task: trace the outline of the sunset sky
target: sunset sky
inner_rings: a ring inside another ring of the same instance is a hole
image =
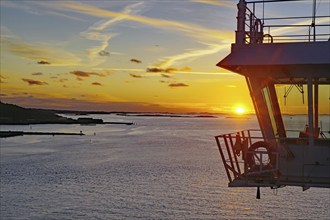
[[[253,108],[244,77],[216,67],[216,63],[227,55],[233,42],[236,27],[237,1],[188,0],[140,1],[28,1],[13,1],[1,0],[1,101],[28,107],[106,111],[144,111],[167,112],[233,112],[239,107],[250,113]],[[288,108],[295,109],[298,92],[294,90],[288,99]],[[323,1],[318,7],[318,13],[329,14],[329,2]],[[311,1],[294,9],[311,15]],[[293,9],[274,4],[271,9],[277,13],[284,13]],[[324,95],[325,103],[321,110],[329,113],[328,90]],[[282,14],[272,14],[272,16],[279,16]]]

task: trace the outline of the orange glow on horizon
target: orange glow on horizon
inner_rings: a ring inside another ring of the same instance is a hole
[[[243,107],[239,106],[240,107],[236,107],[235,112],[236,114],[241,115],[245,113],[245,109]]]

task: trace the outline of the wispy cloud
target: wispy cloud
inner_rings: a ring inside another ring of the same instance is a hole
[[[211,39],[219,42],[219,41],[231,39],[233,33],[230,31],[223,31],[212,29],[206,28],[193,23],[178,22],[178,21],[153,18],[136,15],[133,15],[121,12],[117,12],[109,10],[99,8],[91,6],[86,4],[74,2],[61,2],[57,4],[58,7],[62,7],[64,9],[71,10],[75,12],[86,14],[98,17],[110,17],[115,19],[114,21],[125,19],[158,28],[163,29],[176,31],[186,33],[190,37],[198,39],[202,41],[206,39],[209,40]],[[104,27],[104,25],[100,25],[100,27]],[[114,22],[108,21],[112,24]]]
[[[83,19],[69,15],[64,14],[59,12],[51,11],[47,11],[46,14],[57,16],[72,20],[80,21],[84,21]]]
[[[39,16],[45,15],[49,15],[66,18],[67,19],[79,21],[84,21],[83,19],[69,15],[54,11],[50,10],[45,10],[46,6],[45,2],[39,1],[33,2],[35,1],[0,1],[0,6],[3,7],[12,8],[24,11],[31,14]],[[42,9],[40,7],[41,5]]]
[[[217,75],[215,76],[224,75],[235,75],[234,73],[230,72],[208,72],[204,71],[206,72],[198,71],[179,71],[174,73],[183,74],[187,75],[185,74],[198,75]]]
[[[193,23],[162,19],[153,18],[137,15],[146,3],[141,2],[128,5],[120,12],[99,8],[87,4],[76,2],[57,1],[59,2],[44,3],[40,2],[34,4],[39,7],[42,6],[48,9],[52,9],[51,13],[61,16],[68,16],[68,11],[77,13],[90,15],[95,17],[99,17],[103,19],[88,27],[86,31],[80,33],[86,39],[99,42],[97,46],[93,46],[87,49],[88,58],[90,62],[81,62],[82,59],[67,52],[61,54],[72,55],[70,59],[59,60],[62,56],[42,56],[39,52],[40,58],[48,58],[52,65],[60,65],[65,66],[79,62],[79,65],[89,66],[96,66],[106,61],[106,57],[117,52],[108,52],[107,49],[110,45],[110,41],[119,34],[110,32],[109,27],[125,20],[139,23],[159,29],[164,29],[167,31],[173,31],[178,33],[182,33],[189,37],[197,40],[197,42],[207,46],[207,48],[201,49],[195,49],[179,54],[159,59],[154,65],[158,66],[162,68],[167,68],[176,63],[182,61],[191,60],[206,55],[218,52],[223,49],[221,46],[211,46],[216,44],[219,45],[222,43],[231,41],[233,35],[233,31],[223,31],[204,27]],[[30,58],[37,48],[29,49],[37,45],[31,45],[25,52],[14,49],[12,45],[10,50]],[[36,10],[26,4],[20,5],[14,2],[11,7],[21,7],[22,10],[27,10],[37,14],[39,10]],[[209,4],[213,4],[226,7],[233,4],[226,2],[208,1],[195,1]],[[53,53],[57,54],[55,48],[51,48]],[[19,46],[15,48],[25,48]],[[226,49],[228,45],[226,44]]]
[[[190,59],[192,60],[201,56],[213,54],[217,53],[222,50],[228,48],[228,45],[226,44],[208,44],[208,48],[204,49],[198,49],[189,51],[184,53],[171,56],[163,58],[160,62],[155,65],[161,68],[167,68],[171,66],[172,66],[179,61]]]
[[[44,85],[48,85],[48,83],[47,82],[39,81],[36,80],[23,78],[22,81],[26,82],[30,85],[40,85],[38,86]]]
[[[228,45],[232,40],[233,36],[233,32],[207,28],[193,23],[174,21],[176,20],[169,20],[153,18],[137,15],[130,14],[125,12],[116,12],[91,6],[86,4],[74,2],[61,2],[55,5],[62,10],[68,10],[72,11],[97,17],[108,18],[112,18],[111,20],[101,23],[90,29],[91,30],[102,30],[109,25],[119,21],[125,20],[132,21],[159,29],[164,29],[167,31],[172,31],[185,34],[187,36],[194,39],[198,42],[209,46],[205,49],[197,49],[181,54],[171,56],[160,60],[160,67],[165,68],[176,62],[216,53],[223,49],[227,49]],[[103,48],[108,45],[104,40],[103,42]],[[224,6],[229,4],[220,4]]]
[[[65,78],[61,78],[60,80],[59,78],[59,82],[64,82],[69,80]]]
[[[211,72],[203,71],[192,71],[190,67],[184,67],[180,69],[172,68],[164,69],[157,67],[148,67],[147,69],[137,68],[138,69],[132,68],[92,68],[98,71],[106,71],[112,73],[132,72],[142,72],[140,73],[146,72],[145,74],[148,76],[159,76],[159,73],[187,74],[196,75],[235,75],[234,73],[230,72]]]
[[[31,14],[36,15],[41,15],[40,11],[36,10],[37,9],[25,4],[24,1],[20,1],[19,4],[17,2],[13,1],[0,1],[0,5],[1,7],[12,8],[22,10]]]
[[[211,0],[190,0],[193,2],[206,4],[218,6],[234,9],[236,8],[236,4],[231,3],[233,2],[227,1]]]
[[[110,57],[110,54],[117,55],[122,55],[122,53],[114,52],[110,52],[105,49],[109,46],[109,40],[118,35],[117,33],[109,33],[109,26],[125,19],[124,15],[127,13],[136,13],[138,9],[144,3],[140,2],[125,7],[122,12],[123,16],[109,19],[109,17],[98,22],[89,27],[86,31],[80,33],[85,39],[99,42],[99,45],[91,47],[87,49],[87,55],[88,61],[85,60],[85,57],[79,57],[59,48],[41,46],[35,43],[27,43],[15,36],[6,35],[4,38],[1,32],[1,44],[6,45],[5,49],[21,57],[36,60],[46,59],[53,66],[68,66],[72,65],[89,66],[96,66],[106,61],[106,57]],[[81,19],[63,13],[62,9],[53,6],[53,2],[31,2],[27,3],[23,1],[21,5],[14,2],[9,2],[3,3],[1,0],[2,6],[9,7],[25,11],[26,12],[40,16],[44,14],[49,14],[68,18],[70,19],[79,20]],[[38,63],[42,65],[47,63]],[[41,8],[43,10],[36,10]]]
[[[297,25],[297,26],[283,27],[276,28],[272,28],[270,34],[277,35],[287,34],[290,33],[295,32],[296,34],[299,30],[300,31],[307,36],[306,32],[308,31],[308,27],[304,26],[299,26],[300,25],[311,25],[311,20],[302,20],[304,21],[296,22],[290,25]],[[317,21],[318,24],[329,24],[329,18],[318,18]]]
[[[50,47],[52,46],[47,47],[47,46],[35,43],[30,43],[26,42],[19,38],[13,35],[8,34],[1,34],[0,45],[1,49],[9,52],[19,57],[35,61],[38,64],[46,64],[54,66],[64,66],[79,65],[83,64],[79,62],[82,60],[75,55],[64,50],[58,48]]]
[[[88,57],[91,64],[91,65],[95,66],[104,62],[106,60],[104,59],[100,59],[100,57],[98,57],[106,54],[103,52],[109,45],[108,41],[114,36],[117,34],[102,33],[93,31],[87,31],[80,34],[83,36],[87,39],[101,42],[100,45],[92,47],[87,50]]]
[[[110,73],[117,72],[145,72],[145,69],[141,68],[103,68],[95,67],[97,68],[93,68],[93,70],[97,70],[106,71]]]
[[[141,3],[137,3],[130,5],[126,6],[122,12],[121,11],[121,16],[118,16],[111,19],[98,21],[87,29],[86,31],[82,32],[81,31],[81,36],[85,37],[86,39],[100,42],[100,44],[96,46],[92,47],[87,50],[90,61],[95,65],[100,64],[106,60],[102,59],[104,60],[98,58],[97,55],[104,56],[109,56],[110,54],[109,52],[105,52],[109,45],[109,40],[118,35],[117,33],[109,33],[108,30],[109,27],[121,21],[125,20],[127,15],[131,13],[134,13],[140,9],[137,8],[143,4],[143,2],[139,2]],[[112,53],[115,54],[117,53]]]
[[[2,79],[6,79],[7,78],[1,75],[0,76],[0,83],[4,83],[6,82]]]

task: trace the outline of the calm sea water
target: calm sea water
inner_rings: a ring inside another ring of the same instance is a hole
[[[49,131],[66,132],[84,132],[86,136],[27,136],[1,139],[1,219],[150,219],[330,219],[330,189],[312,188],[303,192],[300,187],[287,187],[274,191],[268,188],[261,188],[261,200],[255,200],[256,188],[227,188],[228,183],[214,138],[215,135],[251,128],[258,128],[257,121],[254,117],[245,120],[229,119],[221,116],[217,118],[193,118],[127,117],[112,115],[92,115],[107,121],[132,121],[136,125],[103,125],[91,126],[67,125],[2,126],[1,130]],[[286,123],[292,129],[303,128],[307,119],[303,116],[292,116]],[[323,118],[323,126],[329,126],[329,116]]]

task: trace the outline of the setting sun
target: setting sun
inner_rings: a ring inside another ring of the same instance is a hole
[[[245,111],[243,107],[237,107],[235,110],[236,113],[239,114],[243,114]]]

